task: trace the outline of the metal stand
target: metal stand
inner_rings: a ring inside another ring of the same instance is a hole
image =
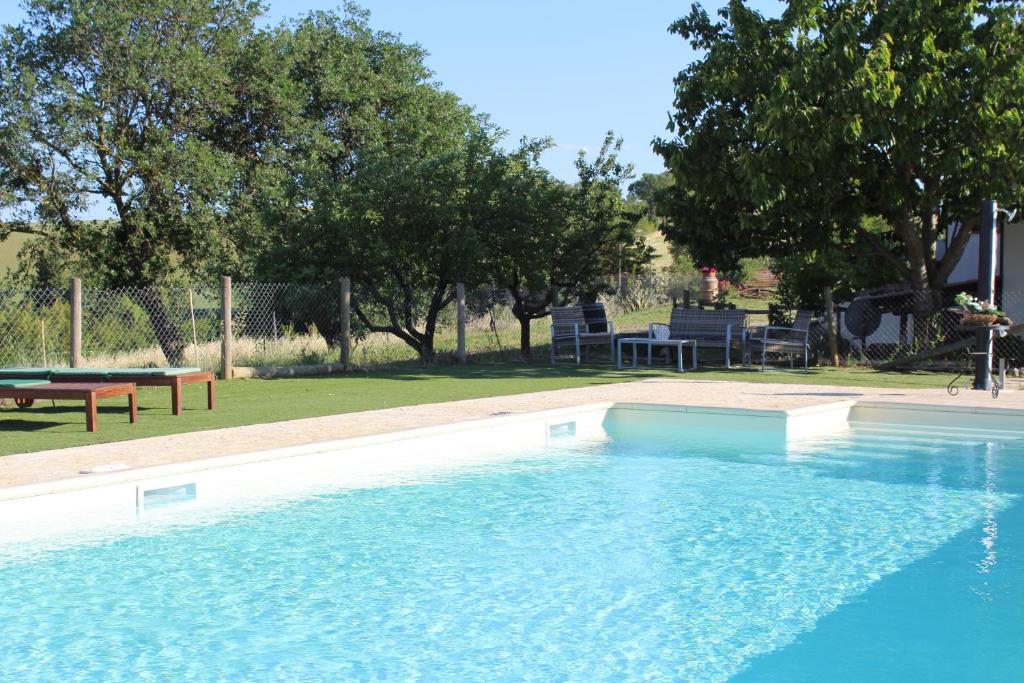
[[[998,361],[998,374],[992,373],[990,369],[985,378],[984,386],[980,388],[977,385],[977,375],[975,375],[975,382],[974,389],[986,390],[990,391],[993,398],[998,398],[1000,391],[1005,388],[1006,359],[1001,357]],[[947,392],[952,396],[958,395],[960,390],[956,383],[975,368],[969,370],[961,369],[960,373],[947,385]],[[979,352],[969,352],[968,357],[977,363],[979,358],[984,357],[983,361],[989,368],[990,358],[990,352],[986,351]]]

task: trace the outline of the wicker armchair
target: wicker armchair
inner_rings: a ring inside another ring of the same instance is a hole
[[[577,365],[581,363],[584,353],[589,347],[597,345],[609,345],[609,360],[614,363],[614,324],[605,318],[596,324],[591,324],[586,321],[582,306],[567,306],[563,307],[553,307],[551,311],[551,347],[550,358],[552,364],[556,363],[559,346],[572,346],[573,356]],[[601,328],[601,331],[591,331],[593,328]]]

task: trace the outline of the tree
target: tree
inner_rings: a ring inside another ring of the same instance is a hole
[[[366,14],[350,6],[344,14],[319,12],[292,23],[281,58],[300,103],[284,145],[275,150],[278,183],[261,204],[267,232],[251,236],[255,256],[251,267],[257,275],[326,282],[345,275],[353,279],[353,313],[365,331],[391,333],[417,351],[424,363],[434,360],[434,338],[440,313],[454,300],[456,281],[474,283],[480,277],[476,235],[488,203],[486,197],[496,131],[484,118],[433,83],[421,49],[390,34],[369,29]]]
[[[581,150],[576,161],[578,180],[570,191],[567,227],[559,242],[553,282],[560,289],[574,293],[581,300],[594,300],[599,293],[611,290],[601,278],[613,273],[633,270],[650,261],[654,252],[634,229],[641,214],[632,211],[623,198],[623,186],[633,175],[633,166],[621,163],[618,156],[624,142],[610,130],[592,163]]]
[[[799,251],[772,260],[771,267],[779,281],[775,297],[778,303],[794,308],[823,311],[825,287],[830,288],[839,301],[850,301],[859,293],[867,289],[890,285],[900,277],[895,269],[886,262],[880,262],[873,256],[871,244],[852,236],[845,242],[825,245],[811,252]],[[866,220],[862,227],[883,239],[892,230],[878,218]]]
[[[1020,4],[992,0],[958,0],[953,2],[852,0],[792,1],[778,20],[763,17],[738,0],[732,0],[720,13],[721,21],[714,21],[698,6],[670,28],[706,54],[677,76],[675,109],[669,128],[677,137],[655,142],[677,182],[665,235],[689,246],[700,261],[728,266],[743,256],[806,254],[856,241],[867,246],[916,293],[915,323],[922,325],[939,303],[939,294],[967,246],[971,229],[978,224],[981,199],[996,198],[1006,204],[1019,204],[1024,173],[1024,54]],[[863,227],[867,217],[881,217],[890,230],[880,235]],[[940,259],[937,243],[945,238],[950,244]]]
[[[454,301],[457,281],[473,285],[481,282],[479,230],[487,209],[487,165],[494,148],[493,132],[447,95],[439,92],[437,98],[449,101],[434,112],[439,118],[415,127],[420,137],[410,129],[408,140],[382,154],[371,154],[359,161],[353,179],[342,194],[340,206],[344,219],[344,256],[338,263],[358,281],[353,311],[369,332],[388,332],[408,343],[427,364],[435,359],[434,339],[440,312]],[[461,112],[461,124],[450,115]]]
[[[146,310],[169,363],[178,363],[184,345],[159,296],[148,286],[165,282],[181,270],[195,272],[219,246],[237,179],[237,156],[219,143],[214,126],[236,107],[236,92],[231,74],[261,8],[252,0],[168,0],[158,3],[123,0],[27,0],[25,21],[17,27],[6,27],[0,45],[0,188],[0,200],[10,212],[0,224],[0,240],[13,231],[38,235],[53,250],[91,260],[101,285],[131,288],[137,303]],[[97,203],[111,210],[116,220],[85,222],[79,218]]]
[[[579,181],[571,186],[558,182],[539,166],[539,154],[550,145],[550,141],[524,140],[514,153],[502,157],[503,164],[494,203],[496,208],[483,233],[490,277],[512,297],[512,312],[520,324],[520,354],[525,360],[531,353],[531,322],[549,315],[555,289],[590,299],[608,288],[602,278],[622,267],[632,269],[650,260],[651,250],[635,233],[636,216],[629,213],[622,197],[622,185],[632,174],[631,166],[620,164],[617,154],[623,142],[609,132],[597,156],[590,162],[582,151],[576,161]]]
[[[653,222],[659,222],[661,209],[665,202],[663,198],[666,192],[670,191],[674,184],[673,176],[668,171],[658,174],[644,173],[640,178],[629,185],[627,198],[636,201],[640,202],[644,205],[647,218]]]
[[[494,170],[496,192],[493,211],[482,233],[487,272],[496,285],[512,298],[511,312],[520,324],[520,354],[525,359],[530,357],[532,321],[548,315],[552,298],[552,288],[560,236],[566,231],[569,187],[552,177],[539,163],[541,153],[552,146],[551,140],[523,140],[513,153],[496,155]]]

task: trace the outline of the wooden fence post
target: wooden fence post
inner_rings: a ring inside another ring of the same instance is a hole
[[[351,282],[349,277],[340,277],[340,332],[339,336],[340,352],[340,362],[346,370],[350,370],[351,332]]]
[[[457,333],[457,340],[456,357],[458,363],[466,363],[466,306],[465,285],[460,282],[456,284],[456,311]]]
[[[82,364],[82,300],[81,279],[72,277],[71,284],[70,317],[70,367],[79,368]]]
[[[220,280],[221,288],[221,317],[223,326],[222,331],[222,357],[221,380],[231,380],[233,373],[233,337],[232,314],[232,280],[230,276],[221,276]]]
[[[840,367],[840,362],[838,349],[836,323],[832,292],[831,288],[826,286],[824,290],[824,298],[828,343],[829,360],[834,367]]]

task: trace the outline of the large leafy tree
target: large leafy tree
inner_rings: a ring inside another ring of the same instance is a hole
[[[927,316],[938,303],[938,295],[964,251],[972,228],[978,224],[980,201],[989,197],[1010,205],[1020,202],[1024,172],[1024,40],[1020,3],[995,0],[957,0],[939,3],[928,0],[791,0],[779,18],[764,17],[739,0],[732,0],[714,21],[699,5],[670,28],[705,54],[677,76],[675,106],[670,125],[677,137],[655,142],[677,182],[667,236],[690,247],[701,261],[727,266],[744,256],[807,254],[852,241],[865,245],[917,293],[919,319]],[[880,217],[887,228],[881,233],[864,228],[868,217]],[[950,243],[941,258],[937,244],[944,239]]]
[[[487,209],[488,171],[496,134],[486,120],[433,83],[424,62],[424,51],[387,33],[370,30],[364,13],[351,7],[344,13],[314,13],[293,24],[281,56],[302,104],[292,120],[287,144],[273,151],[279,181],[261,203],[266,229],[248,240],[256,255],[250,268],[257,274],[324,282],[345,275],[354,281],[353,309],[364,330],[394,334],[416,350],[425,362],[434,359],[434,335],[441,312],[454,300],[455,283],[478,280],[477,227]]]
[[[416,350],[424,362],[431,362],[435,356],[434,340],[440,313],[455,300],[456,283],[478,284],[483,278],[479,233],[489,212],[489,158],[495,147],[490,129],[450,101],[434,113],[440,118],[415,116],[423,122],[406,132],[404,140],[384,152],[369,152],[357,165],[357,172],[340,196],[339,209],[345,231],[340,235],[347,257],[338,258],[338,264],[357,280],[354,312],[369,331],[392,333]],[[437,97],[445,101],[449,96],[439,93]],[[455,123],[460,113],[464,121]]]
[[[631,176],[632,168],[619,162],[618,155],[622,142],[609,133],[596,157],[591,161],[581,152],[576,162],[578,181],[571,186],[555,180],[539,164],[539,156],[551,142],[524,140],[513,153],[500,155],[499,172],[495,175],[492,205],[495,209],[484,224],[481,238],[484,244],[489,277],[511,296],[513,314],[520,324],[520,354],[525,360],[531,353],[531,322],[549,315],[556,291],[590,299],[607,287],[604,277],[620,268],[633,269],[649,260],[652,253],[634,229],[637,217],[630,214],[622,197],[622,185]]]
[[[540,154],[551,146],[551,140],[524,140],[513,152],[498,155],[495,160],[495,209],[481,235],[489,278],[512,299],[511,311],[520,324],[520,354],[527,359],[530,354],[532,321],[549,315],[559,237],[565,230],[568,205],[568,187],[551,176],[539,163]]]
[[[99,285],[140,288],[165,282],[178,272],[197,271],[220,247],[233,193],[238,184],[238,156],[216,135],[216,127],[237,107],[238,90],[233,75],[260,8],[256,1],[240,0],[26,0],[26,20],[18,27],[6,27],[0,42],[0,199],[7,208],[0,223],[0,240],[12,231],[36,234],[50,251],[89,260]],[[135,289],[134,296],[148,313],[168,360],[178,362],[183,345],[158,296],[150,289]],[[111,212],[115,220],[86,222],[79,219],[96,206]]]

